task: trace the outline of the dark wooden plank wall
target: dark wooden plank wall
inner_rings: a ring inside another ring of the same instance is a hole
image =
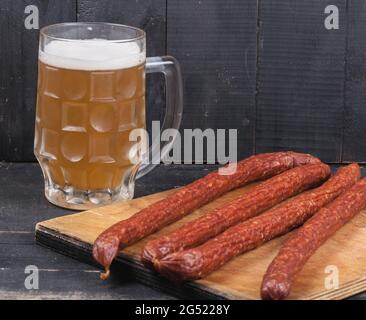
[[[0,0],[0,160],[19,161],[33,160],[33,142],[35,111],[37,71],[38,37],[38,30],[25,30],[24,23],[25,15],[24,10],[27,5],[35,5],[39,8],[40,27],[46,25],[63,21],[76,21],[76,0],[28,0],[24,1]]]
[[[347,53],[346,58],[347,66],[346,71],[345,102],[345,120],[343,146],[343,161],[360,161],[365,162],[366,158],[366,40],[366,1],[348,1],[348,15],[353,18],[348,20],[347,26],[348,30]]]
[[[148,55],[172,54],[181,61],[185,90],[185,109],[182,128],[238,128],[238,156],[243,157],[256,152],[290,149],[314,153],[329,162],[366,161],[366,130],[363,124],[366,119],[366,109],[362,107],[366,97],[366,71],[364,64],[366,25],[366,0],[335,0],[330,3],[324,0],[252,0],[240,1],[230,0],[223,2],[212,0],[148,0],[144,1],[126,0],[68,0],[64,1],[48,0],[32,0],[22,1],[0,0],[0,160],[15,161],[32,161],[37,56],[38,30],[28,30],[24,28],[25,6],[29,4],[37,5],[40,11],[40,26],[62,21],[106,21],[134,25],[146,29],[148,38]],[[164,107],[164,91],[162,79],[158,76],[148,76],[148,120],[161,119]],[[330,4],[337,5],[340,13],[340,30],[326,30],[324,26],[324,8]]]
[[[260,7],[260,29],[258,69],[258,98],[256,124],[256,152],[291,149],[300,151],[305,150],[329,162],[341,162],[342,131],[344,106],[344,83],[346,24],[346,0],[335,0],[331,2],[339,8],[340,19],[341,23],[339,30],[327,30],[324,26],[324,8],[330,3],[326,0],[306,0],[276,1],[262,0]]]
[[[230,0],[223,1],[211,0],[198,1],[194,0],[168,0],[167,27],[167,51],[180,61],[184,77],[185,101],[185,108],[182,128],[199,128],[203,130],[207,128],[221,128],[225,129],[234,128],[238,129],[238,157],[242,158],[253,153],[255,109],[257,39],[257,2]]]

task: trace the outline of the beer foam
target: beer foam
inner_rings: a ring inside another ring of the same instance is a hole
[[[53,40],[45,46],[44,51],[40,50],[39,55],[40,61],[48,65],[60,68],[89,71],[122,69],[132,67],[141,64],[145,61],[145,51],[142,52],[137,43],[131,42],[113,42],[102,39],[92,39],[90,40],[66,41]]]

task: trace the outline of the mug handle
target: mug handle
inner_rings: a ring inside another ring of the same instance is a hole
[[[166,98],[166,108],[165,115],[161,129],[161,133],[166,129],[179,129],[182,117],[183,107],[183,87],[180,66],[177,60],[171,56],[164,56],[160,57],[150,57],[146,59],[146,74],[155,73],[163,73],[165,78]],[[139,167],[136,177],[138,179],[140,178],[152,170],[157,165],[156,162],[158,162],[168,154],[172,147],[176,137],[177,131],[172,135],[170,141],[160,141],[160,136],[155,139],[148,151],[143,157],[149,157],[144,159]],[[147,161],[151,158],[151,162]],[[159,150],[160,152],[160,158],[159,155]]]

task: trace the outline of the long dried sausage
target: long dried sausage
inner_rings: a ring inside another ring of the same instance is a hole
[[[143,263],[148,266],[152,266],[154,260],[159,260],[167,255],[187,248],[196,246],[219,234],[228,228],[240,222],[255,216],[284,200],[296,194],[319,184],[329,177],[330,173],[329,165],[321,164],[311,164],[294,168],[269,179],[263,182],[248,192],[196,219],[187,223],[181,227],[166,235],[153,240],[147,243],[143,250],[142,257]]]
[[[321,186],[317,188],[304,193],[266,212],[259,216],[238,224],[228,229],[218,236],[195,248],[171,254],[160,260],[155,260],[154,265],[155,269],[167,277],[176,281],[196,279],[207,275],[221,266],[234,257],[246,251],[250,250],[275,237],[285,233],[291,229],[303,223],[323,206],[327,204],[352,185],[357,182],[360,176],[360,167],[356,164],[352,164],[338,170],[336,174]]]
[[[294,279],[302,269],[306,262],[317,249],[339,229],[355,216],[359,212],[366,207],[366,178],[364,178],[325,207],[321,209],[293,235],[284,243],[279,252],[268,268],[263,279],[261,290],[261,295],[263,299],[283,299],[287,297],[289,293]]]
[[[223,194],[233,189],[253,181],[267,178],[294,167],[310,163],[319,163],[320,160],[310,155],[292,152],[279,152],[252,156],[237,163],[236,171],[232,174],[228,175],[222,175],[218,171],[211,173],[180,189],[162,200],[157,202],[142,210],[130,218],[122,221],[115,224],[99,235],[94,243],[93,250],[93,257],[97,261],[105,268],[105,273],[100,274],[102,279],[108,278],[110,265],[120,249],[132,244],[144,237],[179,219]]]

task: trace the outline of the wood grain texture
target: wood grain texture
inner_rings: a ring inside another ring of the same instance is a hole
[[[120,272],[115,273],[109,283],[100,281],[96,268],[90,265],[62,256],[35,244],[34,237],[34,232],[24,233],[14,232],[0,233],[0,299],[68,299],[89,299],[108,300],[113,299],[117,300],[136,299],[172,299],[173,297],[142,285],[135,282],[132,275],[124,270]],[[38,267],[39,273],[39,290],[27,290],[24,285],[24,280],[27,275],[24,271],[25,267],[30,265],[34,265]]]
[[[125,0],[104,0],[100,1],[90,0],[77,0],[78,21],[96,21],[122,24],[134,26],[143,29],[146,33],[147,57],[165,55],[166,51],[166,0],[149,0],[145,1]],[[146,100],[147,106],[146,110],[147,122],[147,129],[151,135],[151,121],[156,120],[162,121],[164,115],[165,105],[165,85],[163,77],[158,74],[151,74],[146,77]]]
[[[129,247],[125,248],[119,255],[114,265],[115,269],[125,270],[127,267],[137,279],[149,285],[167,290],[175,295],[189,297],[193,295],[206,298],[229,299],[258,299],[260,286],[263,274],[283,242],[290,234],[277,238],[254,250],[239,256],[208,276],[200,280],[179,284],[175,284],[163,279],[154,272],[143,267],[140,260],[141,250],[146,242],[164,234],[224,203],[249,190],[254,184],[231,192],[196,211],[192,214]],[[294,283],[289,299],[341,299],[366,290],[366,211],[363,211],[322,246],[310,259]],[[100,233],[114,223],[127,218],[148,205],[165,197],[170,191],[166,191],[125,202],[76,214],[61,217],[38,223],[36,227],[36,237],[38,242],[60,252],[82,260],[91,261],[91,250],[93,242]],[[328,275],[325,268],[330,265],[337,266],[339,273],[339,288],[330,290],[325,288],[325,280]]]
[[[0,188],[0,231],[33,231],[35,224],[40,221],[63,215],[69,214],[71,211],[54,206],[47,201],[44,195],[44,183],[41,169],[37,163],[25,163],[9,164],[0,162],[0,185],[5,187]],[[181,186],[189,183],[205,175],[218,167],[214,165],[210,166],[202,165],[159,165],[149,174],[136,181],[135,192],[136,198],[149,194],[159,192]]]
[[[257,51],[256,38],[257,16],[257,1],[239,1],[231,0],[225,1],[207,0],[203,1],[193,0],[182,1],[178,0],[169,0],[167,10],[167,53],[176,57],[181,64],[184,82],[184,111],[182,128],[196,128],[205,129],[232,128],[238,130],[238,159],[253,153],[253,139],[256,72],[256,55]]]
[[[257,153],[268,151],[290,149],[312,153],[327,162],[341,162],[341,152],[344,104],[344,80],[346,37],[346,0],[336,0],[331,3],[339,8],[340,30],[327,30],[324,26],[325,15],[324,10],[330,1],[322,0],[314,0],[304,1],[300,0],[280,1],[260,0],[260,26],[258,64],[258,89],[255,144]]]
[[[141,1],[129,0],[33,0],[12,1],[0,0],[0,68],[0,160],[17,161],[34,160],[33,149],[34,114],[37,71],[38,30],[28,30],[24,28],[25,6],[30,4],[38,6],[40,13],[40,26],[63,21],[105,21],[139,26],[147,31],[147,52],[149,56],[169,54],[176,56],[182,65],[185,90],[185,109],[182,128],[235,128],[239,130],[238,151],[239,158],[257,152],[291,149],[313,153],[328,162],[366,161],[366,149],[363,143],[366,133],[363,125],[366,115],[362,104],[365,99],[364,36],[366,32],[365,17],[365,1],[336,0],[331,3],[339,7],[340,21],[340,30],[325,30],[324,25],[324,9],[329,3],[324,0],[288,0],[284,1],[260,0],[237,1],[191,0],[186,1],[172,0]],[[147,123],[150,129],[151,120],[162,120],[165,104],[163,78],[158,75],[148,75],[148,93]]]
[[[24,10],[27,5],[35,5],[39,8],[40,27],[50,24],[65,21],[76,21],[76,0],[67,0],[63,1],[51,0],[44,1],[40,0],[13,1],[9,0],[1,0],[0,21],[0,115],[0,159],[11,161],[25,161],[34,160],[33,151],[34,122],[36,97],[38,44],[39,30],[27,30],[24,26],[24,21],[26,17]]]
[[[366,0],[358,1],[348,1],[348,16],[347,23],[348,37],[346,63],[345,104],[344,127],[343,152],[342,159],[344,162],[355,161],[366,162],[366,147],[365,143],[366,139],[366,110],[365,106],[366,96],[366,70],[365,59],[366,45],[365,41],[366,19]]]
[[[113,276],[108,283],[99,281],[98,270],[94,267],[69,258],[37,245],[34,238],[34,226],[39,221],[70,214],[69,210],[55,207],[44,198],[44,184],[41,170],[38,164],[32,163],[6,163],[0,162],[0,233],[0,299],[147,299],[173,299],[173,297],[143,285],[134,280],[134,275],[124,270],[114,270]],[[167,166],[161,165],[148,175],[136,181],[136,197],[186,184],[217,168],[216,166]],[[24,286],[25,275],[24,270],[27,265],[36,265],[40,270],[40,290],[29,291]],[[155,184],[158,178],[160,184]]]
[[[55,207],[46,200],[43,194],[44,183],[41,171],[37,163],[0,163],[0,194],[0,299],[172,299],[173,296],[150,288],[134,280],[139,273],[132,271],[128,273],[128,268],[116,266],[108,282],[100,282],[96,267],[70,258],[36,244],[34,238],[34,227],[36,222],[69,214],[69,210]],[[216,166],[176,165],[167,166],[161,165],[136,182],[136,197],[158,192],[186,184],[217,168]],[[40,289],[35,291],[26,290],[24,286],[24,268],[30,264],[37,265],[40,269]],[[351,299],[366,299],[366,293],[356,295]],[[184,295],[192,298],[192,291],[188,288]],[[91,264],[90,255],[88,250],[85,259]],[[151,287],[158,288],[158,286],[150,284]],[[77,256],[80,260],[80,254],[78,250]],[[366,171],[362,168],[364,176]],[[173,288],[171,292],[177,292]],[[336,167],[332,166],[333,172]],[[70,255],[69,249],[66,254]],[[158,284],[162,282],[159,278]]]

